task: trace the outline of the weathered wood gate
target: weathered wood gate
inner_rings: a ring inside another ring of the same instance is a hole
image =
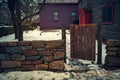
[[[95,44],[96,36],[95,38],[96,34],[96,31],[95,24],[84,24],[80,25],[71,25],[70,28],[71,32],[70,30],[71,34],[70,33],[71,37],[70,35],[71,38],[71,58],[75,58],[89,60],[95,60]]]

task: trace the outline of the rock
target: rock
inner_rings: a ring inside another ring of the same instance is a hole
[[[120,41],[118,40],[112,39],[110,39],[106,41],[107,46],[110,47],[115,47],[120,46]]]
[[[32,44],[30,44],[34,47],[32,48],[45,48],[45,41],[32,41]]]
[[[47,63],[53,61],[53,56],[44,56],[44,63]]]
[[[53,53],[54,57],[55,60],[64,59],[64,51],[56,51]]]
[[[120,67],[120,58],[118,57],[113,56],[109,56],[107,55],[105,59],[105,65],[109,67]]]
[[[3,47],[7,46],[8,44],[8,42],[0,42],[0,46]]]
[[[30,56],[25,58],[27,59],[26,60],[28,61],[31,60],[29,61],[38,60],[40,59],[40,56]]]
[[[38,54],[36,50],[34,49],[26,49],[28,50],[24,50],[23,54],[26,56],[30,56],[37,55]]]
[[[9,54],[0,54],[0,60],[10,60],[10,58]]]
[[[42,50],[44,51],[38,51],[38,54],[41,56],[47,56],[52,55],[52,52],[54,51],[44,50],[46,51]]]
[[[101,69],[97,66],[99,65],[95,65],[91,64],[92,65],[88,65],[88,68],[91,70]]]
[[[22,65],[21,68],[23,71],[30,71],[35,69],[34,66],[35,65]]]
[[[68,71],[72,70],[72,67],[64,63],[64,65],[65,69],[63,70]]]
[[[30,61],[21,61],[21,65],[28,65],[33,63]]]
[[[116,56],[117,56],[118,53],[116,52],[107,52],[107,55]]]
[[[58,60],[60,61],[54,61],[49,64],[49,68],[52,70],[64,70],[64,61],[62,60]]]
[[[20,61],[21,60],[25,60],[25,56],[24,55],[14,54],[11,56],[11,60],[19,60]]]
[[[17,42],[8,42],[8,46],[17,46]]]
[[[32,49],[32,46],[21,46],[21,47],[23,51],[27,49]]]
[[[2,68],[14,68],[22,66],[20,65],[22,64],[18,61],[1,61],[1,64]]]
[[[53,41],[47,41],[46,44],[46,48],[49,49],[50,49],[63,48],[64,48],[64,41],[62,40],[57,40]]]
[[[3,70],[5,71],[3,72],[7,72],[16,71],[21,71],[21,68],[14,68],[10,69],[8,68]]]
[[[40,65],[35,65],[35,69],[38,70],[48,70],[48,64],[38,64]]]
[[[0,67],[0,73],[4,71],[3,70],[1,66]]]
[[[31,42],[29,41],[19,41],[18,44],[20,46],[29,46]]]
[[[22,50],[21,47],[6,47],[6,53],[11,54],[22,54]]]
[[[0,53],[5,53],[5,47],[0,47]]]
[[[112,52],[116,52],[120,51],[120,47],[106,47],[107,51],[110,52],[108,51]]]
[[[40,60],[36,60],[38,61],[32,61],[32,64],[36,65],[41,64],[44,62]]]

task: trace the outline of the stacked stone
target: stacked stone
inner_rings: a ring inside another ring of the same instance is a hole
[[[116,40],[110,39],[106,41],[106,46],[107,44],[106,51],[107,55],[105,59],[105,65],[106,69],[116,69],[120,68],[120,40]]]
[[[40,70],[63,70],[64,68],[65,51],[64,48],[64,41],[62,40],[56,40],[54,41],[28,41],[12,42],[0,42],[0,69],[1,73],[3,71],[23,71]]]

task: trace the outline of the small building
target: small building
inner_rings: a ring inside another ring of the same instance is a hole
[[[86,17],[81,19],[81,16],[84,16],[84,14],[80,12],[79,16],[80,24],[84,22],[81,21],[84,21],[89,20],[87,21],[93,23],[97,24],[100,23],[102,27],[102,32],[103,40],[110,39],[119,39],[120,41],[120,0],[79,0],[79,11],[83,10],[88,13],[89,12],[87,11],[91,11],[91,13],[89,13],[89,15],[92,15],[90,18],[90,16],[88,17],[86,19]],[[87,16],[88,16],[88,14],[87,13]]]
[[[69,27],[71,23],[72,24],[78,24],[79,22],[79,16],[78,18],[79,11],[79,7],[78,0],[77,1],[75,0],[77,2],[71,2],[73,3],[69,2],[55,2],[51,3],[49,2],[45,3],[44,7],[43,8],[40,13],[40,29],[54,29],[61,28],[61,27],[64,23],[64,26]]]

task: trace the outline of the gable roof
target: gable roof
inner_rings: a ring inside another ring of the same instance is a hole
[[[46,3],[78,3],[80,1],[78,0],[46,0]],[[38,0],[38,3],[42,3],[44,1],[42,0]]]

